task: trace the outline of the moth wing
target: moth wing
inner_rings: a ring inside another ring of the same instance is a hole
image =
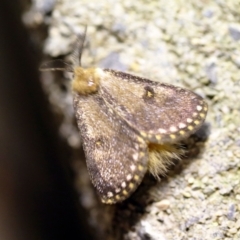
[[[96,187],[103,202],[108,203],[114,203],[125,200],[137,187],[140,183],[147,169],[148,152],[145,142],[132,131],[129,127],[125,128],[123,123],[113,115],[111,110],[107,108],[104,102],[99,94],[94,94],[85,96],[74,93],[74,106],[78,125],[82,138],[84,151],[86,156],[89,173],[94,186]]]
[[[140,134],[146,141],[160,143],[177,141],[184,137],[188,136],[194,132],[200,127],[204,120],[207,112],[207,105],[200,96],[188,90],[138,77],[121,72],[104,69],[104,78],[102,82],[100,91],[104,97],[105,102],[115,111],[118,116],[125,120],[125,121],[129,126]]]

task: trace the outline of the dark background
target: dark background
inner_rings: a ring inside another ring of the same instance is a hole
[[[66,145],[58,137],[57,128],[47,102],[40,86],[38,70],[40,55],[34,47],[28,32],[23,26],[21,19],[21,9],[18,1],[0,0],[0,7],[0,239],[12,240],[19,239],[94,239],[89,233],[84,211],[79,207],[78,198],[72,186],[73,178],[68,162],[70,152]]]

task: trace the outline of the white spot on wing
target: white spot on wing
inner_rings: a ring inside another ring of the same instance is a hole
[[[113,197],[113,193],[112,192],[108,192],[107,195],[109,198]]]
[[[138,160],[138,156],[139,156],[137,152],[135,153],[134,153],[132,157],[133,157],[133,160],[137,161]]]
[[[167,132],[165,129],[160,128],[159,127],[158,132],[163,134]]]
[[[179,128],[181,129],[186,127],[186,124],[182,123],[179,123]]]
[[[178,129],[174,126],[172,126],[168,129],[172,132],[176,132],[177,130]]]
[[[132,175],[130,174],[128,174],[126,180],[127,178],[127,182],[128,181],[132,179]]]
[[[136,167],[133,163],[130,167],[131,170],[134,171],[135,171]]]

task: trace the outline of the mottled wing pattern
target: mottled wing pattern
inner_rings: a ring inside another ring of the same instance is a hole
[[[112,110],[107,108],[100,94],[92,94],[85,96],[74,93],[74,105],[78,126],[79,127],[83,142],[83,146],[87,160],[87,165],[92,182],[97,189],[103,202],[108,203],[114,203],[125,200],[137,187],[140,183],[147,169],[148,154],[146,145],[142,138],[138,136],[125,124],[120,119],[116,117]]]
[[[159,143],[174,142],[186,137],[193,133],[200,127],[204,120],[207,112],[207,105],[200,96],[188,90],[138,77],[121,72],[106,69],[103,71],[107,74],[101,84],[100,91],[108,107],[114,110],[118,116],[125,120],[128,125],[143,137],[146,141]]]

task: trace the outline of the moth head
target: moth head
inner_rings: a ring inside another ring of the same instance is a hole
[[[72,87],[73,91],[74,91],[81,95],[85,95],[94,93],[98,91],[101,74],[100,75],[98,69],[94,68],[91,68],[85,69],[81,67],[76,67],[74,70],[74,77],[72,83]]]

